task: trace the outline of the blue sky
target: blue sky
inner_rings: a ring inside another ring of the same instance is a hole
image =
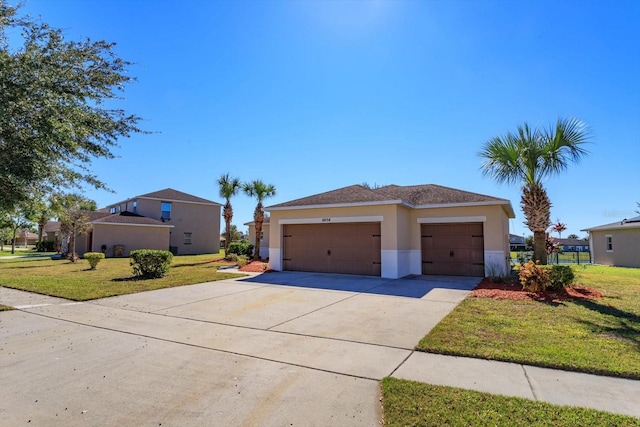
[[[168,187],[220,202],[216,179],[227,172],[244,180],[261,179],[276,186],[277,195],[265,203],[269,205],[358,183],[410,185],[431,183],[510,199],[518,216],[511,223],[512,233],[529,235],[520,207],[520,186],[499,185],[481,175],[478,151],[488,138],[506,133],[525,121],[535,126],[549,126],[559,117],[577,117],[594,130],[589,156],[560,176],[545,181],[553,205],[550,218],[567,223],[567,234],[586,235],[578,230],[634,216],[640,197],[640,2],[636,1],[269,1],[103,1],[28,0],[22,10],[64,30],[68,39],[86,37],[116,42],[116,54],[134,63],[129,72],[139,80],[126,88],[119,106],[144,118],[142,126],[153,133],[122,140],[117,159],[94,161],[93,169],[116,193],[88,189],[85,194],[101,206]],[[251,220],[255,201],[241,194],[232,200],[237,226]]]

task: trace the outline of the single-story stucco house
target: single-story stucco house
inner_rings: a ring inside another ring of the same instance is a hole
[[[628,267],[640,267],[640,215],[633,218],[581,230],[589,232],[589,244],[591,255],[592,263],[597,264]]]
[[[510,200],[430,184],[409,186],[390,185],[373,189],[360,185],[354,185],[266,207],[270,215],[268,252],[271,269],[371,275],[392,278],[423,274],[480,276],[502,274],[509,272],[509,219],[515,216]]]

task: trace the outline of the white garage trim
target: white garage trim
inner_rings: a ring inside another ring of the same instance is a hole
[[[349,223],[372,222],[383,222],[383,216],[356,216],[354,217],[333,217],[311,218],[298,218],[282,219],[278,220],[278,224],[282,225],[291,224],[306,224],[329,223]]]
[[[487,218],[486,216],[471,216],[467,217],[439,217],[421,218],[417,218],[417,222],[420,224],[439,223],[461,223],[482,222],[486,222]]]
[[[386,278],[391,278],[395,279],[407,276],[411,274],[421,274],[421,250],[381,250],[381,277]]]
[[[503,251],[497,250],[485,250],[484,253],[485,275],[488,277],[492,275],[507,275],[509,272],[507,267],[509,264],[506,259],[507,254]]]
[[[271,269],[279,271],[282,271],[283,267],[282,256],[282,252],[280,248],[274,248],[270,247],[269,250],[269,264]]]

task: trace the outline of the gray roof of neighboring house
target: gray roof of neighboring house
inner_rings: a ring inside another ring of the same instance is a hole
[[[499,204],[508,205],[507,212],[514,216],[513,210],[508,200],[432,184],[407,186],[389,185],[380,188],[372,189],[359,185],[354,185],[314,195],[267,207],[265,210],[277,210],[281,209],[325,205],[380,204],[395,204],[402,203],[414,207],[455,204]]]
[[[263,225],[269,225],[270,223],[270,218],[269,216],[265,216],[263,223]],[[255,221],[251,221],[243,224],[244,225],[250,226],[251,225],[255,225]]]
[[[59,221],[48,221],[45,225],[43,229],[43,232],[47,233],[48,232],[56,232],[60,230],[61,225]]]
[[[135,225],[154,225],[159,226],[174,227],[171,225],[169,225],[161,221],[139,215],[128,212],[120,212],[122,213],[110,214],[96,219],[91,221],[92,223],[97,224],[112,224]]]
[[[558,238],[554,238],[554,241],[561,245],[576,246],[576,245],[581,246],[589,245],[589,241],[588,240],[580,239]]]
[[[195,196],[174,189],[169,188],[149,193],[138,196],[131,199],[140,198],[157,199],[169,201],[178,201],[209,204],[220,205],[222,204],[216,202]]]
[[[616,222],[599,226],[592,227],[581,230],[582,231],[596,231],[603,230],[601,231],[610,230],[633,229],[640,228],[640,216],[637,216],[630,219],[624,219],[621,221]]]

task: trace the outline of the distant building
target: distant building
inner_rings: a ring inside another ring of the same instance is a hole
[[[640,215],[633,218],[581,230],[589,232],[589,239],[592,262],[596,264],[630,267],[640,267]]]
[[[524,236],[514,235],[516,234],[511,234],[509,235],[510,245],[510,250],[513,251],[525,251],[526,249],[525,239]]]

